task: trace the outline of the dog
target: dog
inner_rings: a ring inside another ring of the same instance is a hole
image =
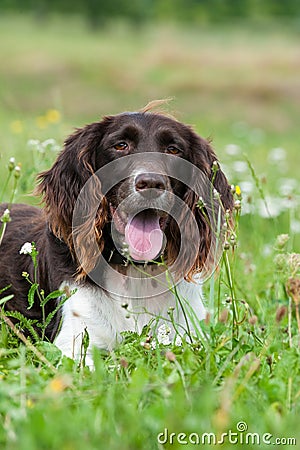
[[[92,347],[110,350],[119,342],[122,331],[141,331],[149,321],[168,324],[171,336],[187,336],[206,315],[202,300],[202,283],[206,275],[216,264],[215,251],[218,245],[213,231],[224,222],[225,212],[233,209],[233,199],[230,187],[209,141],[202,138],[190,127],[163,113],[147,108],[137,112],[128,112],[105,117],[101,120],[78,129],[66,139],[63,149],[50,169],[38,175],[37,194],[42,196],[43,208],[19,204],[11,205],[10,218],[0,249],[1,288],[8,287],[3,294],[13,294],[13,298],[5,304],[6,314],[17,310],[35,324],[54,312],[61,298],[51,298],[42,308],[36,295],[33,304],[28,306],[28,285],[24,272],[42,288],[45,296],[57,290],[67,293],[68,298],[52,318],[45,331],[45,338],[54,342],[64,355],[79,360],[82,356],[84,335],[90,337],[85,360],[92,366]],[[30,256],[21,250],[24,244],[33,242],[38,252],[36,269]],[[3,204],[1,215],[8,206]]]

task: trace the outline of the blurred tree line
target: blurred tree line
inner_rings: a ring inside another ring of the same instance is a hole
[[[71,13],[84,15],[92,26],[100,26],[116,18],[124,18],[139,25],[152,20],[170,20],[201,23],[229,21],[234,19],[281,18],[294,18],[300,17],[300,0],[71,0],[0,0],[0,12],[7,11],[23,12],[30,11],[35,13],[38,17],[45,18],[51,13]]]

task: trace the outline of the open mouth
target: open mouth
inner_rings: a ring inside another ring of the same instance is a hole
[[[111,205],[110,204],[110,209],[112,217],[116,230],[123,235],[131,258],[136,261],[149,261],[158,257],[162,252],[164,250],[165,238],[163,231],[166,225],[167,217],[165,213],[152,209],[147,209],[132,215],[127,216],[124,212],[118,210]]]

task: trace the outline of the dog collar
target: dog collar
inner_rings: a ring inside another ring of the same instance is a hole
[[[109,264],[113,264],[127,266],[130,264],[141,266],[153,265],[162,262],[162,260],[161,256],[160,256],[153,260],[149,261],[133,261],[127,258],[126,255],[121,254],[112,242],[112,245],[106,245],[103,250],[102,254],[105,259]]]
[[[121,254],[115,246],[110,235],[108,241],[105,246],[102,252],[102,255],[106,261],[110,264],[120,265],[127,266],[130,264],[141,266],[152,265],[163,262],[161,256],[160,256],[153,260],[149,261],[133,261],[127,258],[126,255]],[[51,229],[49,229],[49,233],[58,245],[63,246],[67,246],[64,240],[55,236]]]

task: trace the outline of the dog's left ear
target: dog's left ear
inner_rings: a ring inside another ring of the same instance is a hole
[[[220,230],[225,220],[225,211],[231,212],[233,208],[233,196],[229,184],[225,175],[221,169],[216,155],[209,142],[190,130],[190,149],[191,153],[190,160],[195,167],[195,172],[192,178],[195,182],[194,189],[188,188],[185,194],[184,200],[193,214],[198,226],[199,234],[199,242],[195,248],[196,244],[192,238],[189,246],[188,253],[197,255],[193,263],[190,262],[190,255],[185,253],[180,263],[182,267],[190,267],[185,272],[184,276],[188,280],[192,280],[197,273],[210,274],[217,263],[216,258],[216,245],[220,245]],[[192,225],[191,220],[186,217],[182,217],[180,221],[182,229],[187,230],[192,234]]]
[[[89,183],[89,188],[93,197],[93,203],[97,202],[99,206],[96,216],[89,217],[89,202],[86,203],[85,208],[86,218],[88,223],[87,227],[93,235],[91,239],[98,233],[100,246],[100,239],[101,231],[106,221],[107,213],[105,200],[101,193],[101,184],[97,176],[93,175],[96,170],[96,159],[102,137],[105,130],[106,123],[104,119],[102,122],[94,123],[77,130],[66,139],[63,150],[61,151],[53,165],[49,170],[43,172],[38,175],[39,184],[36,189],[36,193],[42,196],[45,206],[46,219],[54,235],[65,242],[69,246],[71,251],[73,251],[74,245],[73,239],[88,241],[89,235],[85,232],[84,237],[82,232],[78,231],[74,234],[72,227],[73,213],[75,205],[81,190],[88,180],[92,180]]]
[[[50,169],[39,174],[38,177],[39,184],[34,193],[41,195],[45,205],[46,218],[53,233],[59,238],[67,242],[72,231],[72,216],[74,207],[81,189],[87,181],[93,175],[95,168],[95,149],[98,133],[98,142],[101,138],[101,127],[97,124],[93,124],[77,130],[66,139],[63,149]]]
[[[224,173],[221,169],[218,159],[209,141],[202,138],[192,131],[191,142],[191,147],[192,153],[191,158],[191,162],[203,172],[208,178],[220,195],[221,200],[224,210],[232,211],[233,207],[233,197],[230,186]]]

